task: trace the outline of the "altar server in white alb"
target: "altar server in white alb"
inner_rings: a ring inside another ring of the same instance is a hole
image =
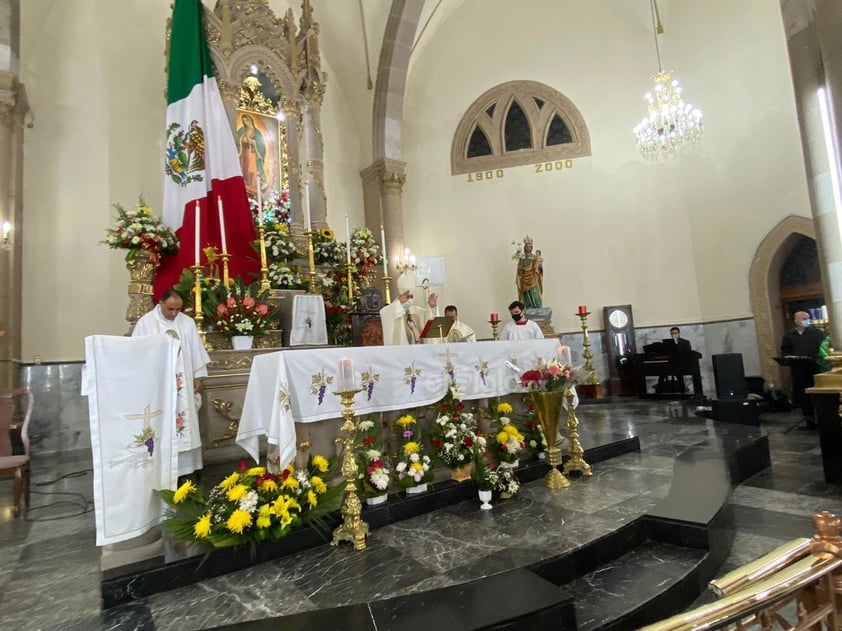
[[[380,310],[380,316],[383,333],[383,345],[398,345],[417,344],[421,342],[421,334],[427,322],[433,318],[433,311],[437,305],[437,295],[433,292],[429,296],[426,307],[414,305],[414,274],[402,273],[397,282],[399,294],[397,299]]]
[[[508,307],[513,321],[506,324],[499,339],[513,341],[541,339],[545,338],[539,326],[533,321],[527,319],[525,311],[524,304],[518,301],[514,301]]]
[[[202,468],[202,449],[198,417],[198,411],[201,406],[200,392],[202,388],[202,378],[208,375],[207,368],[210,358],[202,343],[193,319],[181,313],[183,301],[180,295],[172,288],[164,292],[158,305],[152,310],[139,319],[131,336],[141,336],[167,334],[180,341],[181,347],[176,371],[177,393],[177,412],[174,420],[175,444],[178,454],[178,476],[188,475]]]

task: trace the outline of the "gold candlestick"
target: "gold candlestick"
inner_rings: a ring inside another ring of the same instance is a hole
[[[499,330],[500,320],[490,320],[488,321],[491,326],[492,330],[492,336],[495,341],[499,340]]]
[[[223,252],[220,256],[223,262],[223,287],[227,290],[229,286],[229,260],[230,256],[227,252]]]
[[[568,474],[572,471],[577,470],[586,476],[592,476],[592,471],[590,465],[584,460],[583,456],[584,450],[579,440],[578,427],[579,423],[575,413],[574,404],[574,392],[572,388],[568,388],[564,394],[567,404],[567,420],[569,447],[568,452],[569,457],[568,461],[564,466],[564,474]]]
[[[310,229],[304,233],[307,238],[308,248],[309,274],[310,282],[309,293],[314,294],[320,294],[316,278],[316,273],[314,257],[314,247],[313,238],[315,233],[313,231],[311,227]]]
[[[368,524],[361,519],[362,504],[357,493],[358,471],[354,453],[358,420],[355,417],[352,407],[356,394],[362,391],[362,387],[353,390],[334,392],[340,397],[343,408],[342,414],[344,421],[340,431],[341,436],[336,439],[336,443],[342,443],[343,449],[341,472],[346,481],[343,504],[341,510],[344,522],[334,530],[331,545],[336,546],[341,541],[348,541],[354,544],[354,550],[364,550],[366,546],[366,539],[369,529]]]
[[[583,335],[583,345],[584,349],[583,354],[585,361],[584,367],[587,372],[585,385],[599,385],[600,383],[592,362],[593,356],[591,349],[591,344],[588,333],[587,318],[591,312],[584,312],[575,314],[580,318]]]
[[[202,267],[198,263],[191,267],[194,274],[194,320],[203,346],[208,351],[213,350],[212,346],[208,343],[203,326],[202,296]]]
[[[352,308],[354,303],[353,294],[352,263],[347,262],[345,266],[347,280],[347,284],[349,303]]]
[[[261,292],[268,291],[270,288],[270,283],[268,277],[268,271],[265,238],[265,228],[261,223],[258,227],[260,251],[261,273],[261,277],[260,288]]]
[[[382,277],[384,285],[385,304],[391,304],[390,289],[390,283],[391,279],[388,275]]]

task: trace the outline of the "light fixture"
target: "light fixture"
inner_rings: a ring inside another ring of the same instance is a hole
[[[279,109],[278,109],[275,116],[276,118],[279,122],[283,122],[285,119],[285,114],[283,110]]]
[[[10,236],[12,227],[9,221],[4,221],[2,225],[2,241],[0,241],[0,247],[5,250],[10,250],[12,246]]]
[[[649,114],[634,129],[637,147],[646,159],[668,158],[687,145],[697,142],[703,135],[702,111],[689,104],[685,104],[682,98],[682,89],[678,80],[673,77],[672,71],[663,71],[658,40],[658,35],[664,33],[658,10],[656,0],[650,0],[650,6],[659,72],[653,77],[655,83],[654,94],[648,93],[644,96],[648,104]]]
[[[410,254],[409,248],[405,248],[403,256],[395,256],[395,266],[399,273],[409,272],[413,272],[417,269],[416,257]]]

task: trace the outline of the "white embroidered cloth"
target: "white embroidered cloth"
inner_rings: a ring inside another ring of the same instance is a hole
[[[174,448],[177,393],[175,375],[179,342],[165,334],[135,338],[108,336],[91,336],[86,339],[86,368],[81,393],[88,396],[94,477],[93,481],[97,546],[112,544],[141,535],[163,519],[165,506],[155,490],[176,488],[178,453]]]
[[[326,323],[324,301],[321,295],[304,294],[294,296],[290,335],[290,346],[315,345],[324,345],[328,344],[327,330]]]
[[[520,391],[519,372],[531,369],[556,357],[559,345],[556,339],[530,341],[461,343],[402,346],[383,346],[283,351],[256,356],[252,366],[236,442],[258,460],[257,441],[259,436],[265,434],[271,444],[290,445],[288,460],[279,463],[282,467],[294,457],[295,441],[294,422],[314,422],[341,416],[340,398],[333,393],[337,382],[339,358],[348,357],[353,361],[356,381],[364,390],[356,396],[354,410],[358,416],[381,411],[410,409],[435,403],[443,397],[452,378],[458,383],[464,399],[488,398]]]

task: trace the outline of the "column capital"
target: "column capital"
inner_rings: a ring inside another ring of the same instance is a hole
[[[364,184],[373,181],[377,181],[380,187],[381,193],[392,192],[400,195],[406,180],[406,163],[401,161],[390,159],[381,159],[373,163],[368,167],[359,173]]]

